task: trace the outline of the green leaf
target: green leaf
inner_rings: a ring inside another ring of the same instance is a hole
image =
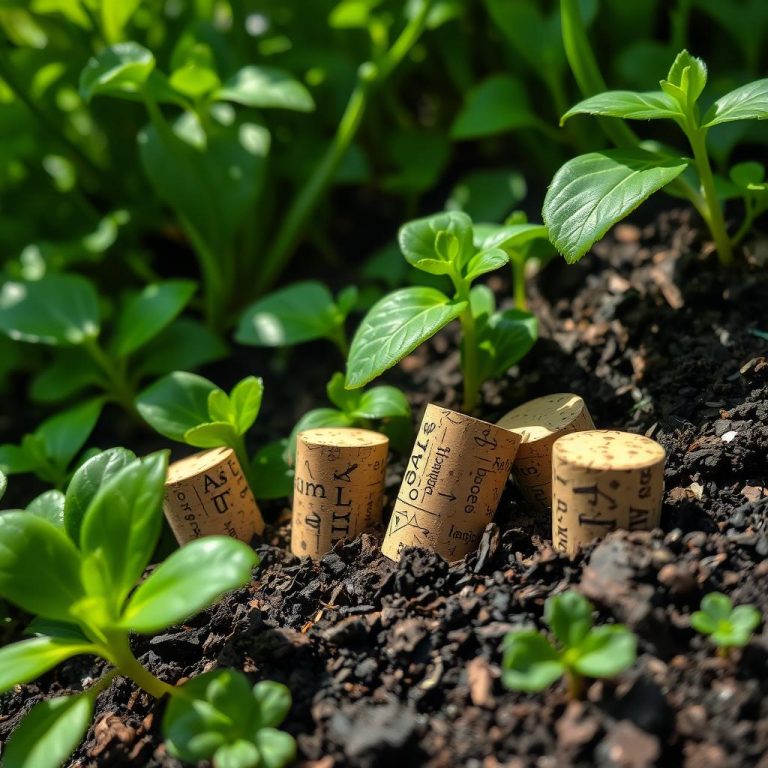
[[[35,705],[12,734],[3,754],[3,768],[59,768],[73,752],[85,735],[93,714],[93,698],[87,694],[81,694],[45,700]]]
[[[376,303],[362,321],[353,339],[348,357],[346,385],[351,389],[363,386],[394,365],[418,346],[459,316],[466,306],[465,301],[453,301],[436,289],[424,287],[410,287],[393,292]]]
[[[587,599],[573,590],[569,590],[561,594],[548,598],[545,603],[544,619],[556,637],[565,648],[572,648],[578,646],[588,634],[593,625],[592,616],[592,607]]]
[[[641,120],[666,119],[684,119],[684,115],[677,101],[663,91],[648,92],[618,91],[609,91],[586,99],[580,102],[566,112],[559,121],[561,126],[571,117],[580,114],[585,114]]]
[[[39,637],[14,643],[0,649],[0,693],[5,693],[16,685],[29,682],[68,658],[81,654],[94,653],[93,644],[48,637]]]
[[[715,633],[718,629],[719,621],[715,619],[704,611],[696,611],[691,616],[691,624],[699,633],[710,635]]]
[[[345,377],[343,373],[338,372],[333,374],[332,378],[328,383],[326,389],[328,397],[332,404],[345,413],[350,414],[358,407],[362,396],[361,392],[354,390],[349,390],[345,388]]]
[[[70,606],[85,595],[80,576],[80,554],[73,544],[61,530],[48,521],[22,511],[0,512],[0,595],[29,613],[64,621],[71,621]]]
[[[228,395],[222,389],[214,389],[209,393],[208,400],[208,410],[209,418],[215,421],[220,421],[232,424],[234,423],[234,409]]]
[[[282,768],[295,760],[297,752],[295,740],[291,735],[273,728],[263,728],[256,733],[255,738],[261,761],[258,765],[262,768]]]
[[[246,433],[255,422],[261,407],[264,389],[263,380],[259,377],[249,376],[237,383],[230,394],[230,398],[235,414],[235,424],[238,434],[242,435]]]
[[[768,119],[768,77],[747,84],[728,93],[716,101],[705,114],[701,124],[706,128],[723,123],[744,120],[761,120]]]
[[[756,608],[749,605],[741,605],[734,608],[731,614],[729,621],[731,628],[732,645],[742,647],[748,643],[751,636],[762,620],[762,613]]]
[[[534,630],[523,630],[508,634],[505,639],[502,667],[502,682],[509,690],[534,691],[543,690],[562,677],[565,670],[559,655],[544,636]]]
[[[284,457],[288,447],[288,439],[282,439],[264,445],[256,454],[252,460],[250,478],[253,486],[252,490],[255,496],[260,499],[275,499],[288,497],[292,494],[294,485],[294,472]]]
[[[307,281],[293,284],[272,293],[249,306],[242,315],[235,338],[239,343],[256,346],[271,347],[289,346],[321,338],[335,338],[339,324],[337,307],[329,290],[321,282]]]
[[[503,220],[519,202],[525,198],[527,191],[525,180],[520,173],[512,169],[495,169],[470,172],[462,177],[451,190],[451,194],[445,205],[446,210],[460,210],[465,212],[475,221],[496,221]]]
[[[285,457],[292,463],[295,459],[296,449],[296,439],[299,433],[306,430],[329,427],[353,427],[357,424],[355,416],[333,408],[318,408],[306,412],[294,426],[288,439],[288,452]]]
[[[601,678],[608,678],[613,677],[631,666],[636,658],[637,637],[623,625],[604,625],[592,629],[578,647],[578,654],[572,665],[577,672],[588,677]]]
[[[760,162],[749,161],[736,164],[730,169],[729,174],[731,179],[741,192],[752,190],[764,185],[765,173],[765,168]]]
[[[476,248],[482,251],[500,249],[509,254],[518,252],[532,241],[538,239],[546,239],[548,235],[546,226],[540,224],[523,223],[519,224],[499,225],[476,225],[474,229],[474,243]]]
[[[8,481],[6,475],[0,470],[0,499],[2,499],[7,489]]]
[[[355,409],[353,415],[358,418],[367,419],[411,418],[411,407],[404,393],[395,387],[386,385],[375,387],[367,391],[363,392],[358,405]]]
[[[702,60],[689,54],[687,50],[682,50],[676,57],[667,75],[666,81],[662,81],[662,89],[666,85],[670,85],[679,90],[684,97],[682,101],[688,105],[693,105],[703,91],[707,81],[707,68]]]
[[[233,447],[236,442],[238,434],[233,425],[227,422],[209,422],[198,425],[187,430],[184,434],[184,442],[192,446],[202,448]]]
[[[178,442],[185,442],[185,435],[188,430],[209,421],[208,400],[210,392],[216,389],[215,384],[201,376],[181,371],[177,371],[160,379],[141,393],[136,402],[139,413],[150,426],[163,436]]]
[[[224,744],[217,749],[213,757],[213,761],[215,768],[255,768],[262,765],[257,746],[251,741],[243,739],[237,739],[230,743]]]
[[[177,623],[206,608],[227,592],[249,582],[252,568],[259,564],[259,558],[251,548],[242,542],[223,536],[209,536],[191,542],[175,552],[152,573],[138,588],[131,598],[123,614],[121,625],[124,629],[144,633],[152,633]]]
[[[292,702],[290,690],[285,685],[271,681],[263,681],[256,684],[253,688],[252,694],[256,704],[256,711],[254,719],[254,726],[259,729],[267,727],[275,728],[283,722],[289,713]]]
[[[399,245],[406,260],[413,266],[423,271],[433,274],[449,274],[456,267],[464,267],[474,254],[472,222],[468,215],[459,211],[451,211],[412,221],[401,227],[398,236]]]
[[[169,85],[178,92],[194,100],[200,99],[219,87],[221,83],[215,68],[215,64],[210,47],[204,44],[197,44],[190,47],[181,66],[174,70],[169,79]]]
[[[510,309],[492,314],[478,332],[478,340],[481,375],[482,381],[501,376],[511,367],[519,362],[530,350],[538,337],[538,322],[535,316],[523,310]]]
[[[117,472],[102,484],[89,506],[83,519],[80,538],[81,551],[84,555],[97,554],[106,562],[109,596],[115,606],[120,606],[143,573],[149,562],[160,535],[162,520],[161,508],[168,461],[167,452],[158,452],[136,461]]]
[[[5,444],[0,446],[0,470],[6,475],[20,474],[34,471],[37,467],[38,463],[36,457],[22,447],[10,444]]]
[[[472,281],[482,275],[500,268],[509,263],[509,255],[503,250],[496,248],[489,250],[481,251],[470,258],[465,271],[465,279]]]
[[[65,498],[63,492],[56,490],[50,490],[38,496],[27,505],[26,512],[47,520],[59,528],[63,528],[64,524],[64,504]]]
[[[80,77],[80,93],[84,100],[88,101],[98,94],[118,96],[140,93],[156,65],[152,52],[135,42],[127,42],[114,45],[89,60]]]
[[[93,360],[81,346],[56,349],[53,361],[35,375],[31,382],[30,395],[35,401],[48,403],[64,400],[86,388],[98,384],[102,379],[103,375]]]
[[[96,398],[62,412],[48,419],[39,426],[35,434],[41,439],[46,456],[59,467],[66,468],[77,453],[82,447],[90,435],[98,419],[103,407],[103,402],[102,398]]]
[[[106,38],[109,43],[117,43],[121,41],[124,33],[124,28],[141,3],[141,0],[101,0],[100,4],[101,12],[102,28]]]
[[[701,602],[701,609],[715,621],[725,620],[729,619],[733,608],[732,600],[727,596],[718,592],[715,592],[705,595]]]
[[[97,296],[92,284],[83,278],[69,275],[51,275],[34,282],[5,282],[0,293],[0,330],[14,340],[58,346],[80,345],[98,336],[100,320]]]
[[[124,357],[136,351],[154,338],[175,319],[187,304],[196,290],[195,282],[187,280],[169,280],[148,285],[125,305],[118,318],[116,330],[111,345],[114,352],[118,357]]]
[[[64,500],[63,517],[64,528],[72,541],[79,544],[82,521],[88,508],[102,485],[117,473],[136,460],[136,455],[128,449],[117,447],[100,453],[83,463],[74,474],[68,486]]]
[[[76,641],[86,645],[92,643],[78,624],[36,617],[27,626],[24,630],[24,634],[30,636],[43,636],[50,639],[69,641]]]
[[[525,89],[517,79],[508,75],[494,75],[485,80],[470,91],[463,107],[455,119],[451,128],[451,136],[456,140],[472,139],[493,135],[531,126],[536,123],[536,118],[530,107]]]
[[[224,357],[228,351],[227,347],[216,334],[197,321],[182,317],[176,320],[143,348],[141,356],[134,361],[135,368],[142,376],[159,376],[175,371],[195,369]]]
[[[564,255],[568,264],[576,262],[615,224],[631,212],[646,199],[682,173],[688,167],[685,159],[664,157],[639,149],[618,149],[591,153],[574,158],[561,167],[552,181],[546,195],[542,213],[552,244]]]
[[[309,112],[315,109],[314,101],[305,86],[283,70],[270,67],[247,66],[242,68],[226,81],[214,95],[217,99],[230,101],[252,107],[263,108],[278,108],[304,112]]]

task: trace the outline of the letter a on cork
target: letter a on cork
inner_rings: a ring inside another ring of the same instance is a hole
[[[550,508],[552,493],[552,446],[559,437],[572,432],[594,429],[593,421],[582,398],[572,393],[559,393],[534,399],[510,411],[497,422],[499,426],[519,434],[522,441],[512,468],[512,474],[521,493],[528,503],[542,513]]]
[[[198,453],[171,464],[168,469],[163,508],[170,526],[178,542],[183,544],[206,535],[228,535],[246,542],[250,541],[254,534],[263,534],[264,521],[233,450],[229,448],[219,448]]]
[[[398,560],[405,545],[431,548],[448,560],[457,560],[477,547],[484,528],[493,518],[521,439],[519,435],[489,423],[431,404],[426,409],[403,479],[382,547],[382,553],[391,559]]]
[[[576,554],[580,546],[615,529],[648,530],[658,526],[663,498],[665,452],[661,445],[644,436],[613,430],[595,430],[568,434],[558,439],[553,446],[553,493],[552,514],[553,542],[558,549],[570,555]]]
[[[297,445],[291,542],[292,554],[318,559],[331,550],[338,541],[354,537],[381,522],[384,483],[388,451],[388,437],[369,430],[350,428],[320,428],[300,432],[297,438]]]

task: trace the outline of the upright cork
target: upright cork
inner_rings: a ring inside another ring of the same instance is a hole
[[[665,451],[657,442],[643,436],[614,430],[594,430],[569,434],[558,439],[553,446],[553,507],[552,511],[553,541],[558,549],[572,556],[582,545],[615,529],[650,530],[659,524],[663,496]]]
[[[250,541],[254,534],[263,534],[264,521],[233,450],[229,448],[219,448],[198,453],[171,464],[168,469],[163,508],[170,526],[180,545],[201,537],[211,535],[228,535],[246,542]]]
[[[382,546],[382,553],[391,559],[398,560],[405,545],[432,548],[447,560],[457,560],[476,548],[485,527],[494,515],[521,440],[519,435],[494,425],[429,403],[426,409],[406,470]]]
[[[594,424],[583,398],[572,393],[559,393],[534,399],[510,411],[497,422],[499,426],[519,434],[523,439],[512,468],[512,473],[522,495],[533,508],[541,512],[549,510],[552,499],[552,446],[559,437],[572,432],[594,429]]]
[[[300,432],[297,439],[296,467],[292,523],[291,550],[296,556],[308,556],[318,559],[331,550],[338,540],[354,537],[381,522],[384,482],[388,451],[388,437],[369,430],[349,428],[319,428]]]

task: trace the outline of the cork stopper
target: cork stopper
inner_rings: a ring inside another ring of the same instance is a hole
[[[577,552],[580,546],[615,529],[650,530],[659,524],[663,496],[665,451],[657,442],[643,436],[614,430],[595,430],[568,434],[556,440],[553,449],[553,491],[552,512],[553,542],[558,549],[572,556]]]
[[[302,431],[297,438],[297,445],[291,541],[292,554],[318,559],[331,550],[338,541],[354,537],[381,522],[384,484],[389,442],[386,436],[369,430],[349,428],[320,428]]]
[[[535,509],[542,513],[550,509],[552,494],[552,446],[559,437],[572,432],[594,429],[594,423],[583,399],[572,393],[559,393],[534,399],[510,411],[497,422],[498,426],[519,434],[523,440],[511,469],[517,485],[525,500]]]
[[[405,473],[382,546],[382,553],[391,559],[398,560],[404,547],[415,546],[431,548],[448,560],[457,560],[476,548],[485,527],[494,515],[521,440],[519,435],[497,426],[429,403],[426,409]]]
[[[229,448],[219,448],[198,453],[171,464],[168,468],[163,507],[165,515],[179,544],[183,544],[201,537],[211,535],[228,535],[246,542],[250,541],[254,534],[262,535],[264,528],[264,521],[233,450]]]

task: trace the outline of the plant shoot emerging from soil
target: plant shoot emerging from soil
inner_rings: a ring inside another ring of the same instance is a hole
[[[551,597],[545,603],[544,618],[557,642],[553,643],[542,633],[536,630],[522,630],[508,633],[503,644],[502,681],[507,689],[525,691],[541,691],[561,678],[565,678],[569,695],[573,698],[581,697],[585,678],[611,678],[630,667],[636,659],[636,636],[623,625],[613,624],[594,627],[592,617],[593,608],[587,599],[571,589],[561,594]]]
[[[759,611],[751,605],[742,605],[734,607],[730,598],[722,593],[715,592],[706,595],[701,602],[700,610],[693,613],[691,617],[691,624],[696,631],[707,636],[716,645],[721,656],[728,657],[732,649],[744,647],[749,641],[754,631],[761,624],[762,617]]]

